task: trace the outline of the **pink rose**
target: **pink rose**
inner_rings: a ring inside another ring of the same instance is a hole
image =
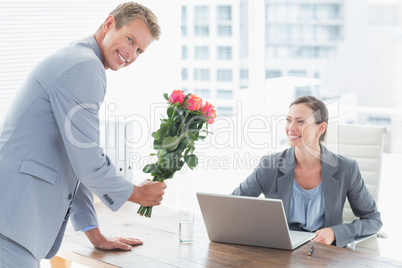
[[[170,96],[169,97],[169,103],[174,104],[179,103],[181,105],[183,103],[185,96],[184,91],[180,90],[174,90]]]
[[[192,93],[187,101],[187,109],[191,110],[192,111],[196,111],[200,110],[200,109],[202,105],[202,99],[196,95]]]
[[[202,113],[205,117],[207,120],[208,124],[212,124],[213,123],[215,118],[216,118],[216,112],[215,107],[210,104],[209,102],[206,102],[204,106],[202,108]]]

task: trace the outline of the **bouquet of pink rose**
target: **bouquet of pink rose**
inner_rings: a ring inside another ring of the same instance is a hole
[[[167,179],[171,179],[177,171],[181,169],[185,163],[191,170],[198,165],[198,158],[194,153],[195,147],[193,142],[205,139],[208,133],[208,124],[212,124],[216,116],[215,108],[208,101],[202,106],[202,99],[194,94],[185,95],[183,91],[179,90],[174,90],[170,96],[165,92],[164,97],[169,103],[167,110],[167,118],[161,120],[160,129],[152,133],[154,140],[153,148],[158,152],[150,156],[157,156],[156,163],[146,165],[142,172],[149,173],[153,176],[153,181],[163,181]],[[139,214],[147,217],[151,217],[152,207],[145,207],[141,206],[138,211]]]

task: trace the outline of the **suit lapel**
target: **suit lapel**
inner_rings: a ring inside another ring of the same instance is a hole
[[[322,184],[324,196],[325,204],[325,211],[324,222],[325,226],[329,226],[329,223],[332,221],[331,218],[336,208],[335,206],[337,203],[333,201],[338,199],[337,197],[339,193],[339,180],[332,175],[338,172],[338,167],[337,158],[323,146],[321,146],[322,156],[321,154],[322,170]]]
[[[291,198],[291,195],[293,187],[293,183],[295,175],[295,157],[294,148],[292,147],[285,151],[283,158],[283,165],[279,169],[279,173],[277,179],[277,188],[278,198],[282,200],[285,212],[287,218],[289,218],[289,210]]]
[[[338,172],[338,161],[337,157],[323,146],[321,146],[322,179],[323,178],[322,182],[325,204],[325,225],[328,226],[328,224],[331,220],[331,216],[335,210],[336,203],[332,201],[337,199],[339,188],[339,180],[332,175]],[[279,171],[277,179],[277,188],[278,198],[282,199],[284,208],[287,218],[289,218],[289,211],[295,173],[295,155],[294,148],[292,147],[285,151],[282,157],[283,159],[283,165],[279,167]]]

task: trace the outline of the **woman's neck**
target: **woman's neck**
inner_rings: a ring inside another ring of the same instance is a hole
[[[295,148],[296,163],[300,166],[309,168],[321,165],[321,149],[319,144],[317,144],[317,146],[312,147],[305,145],[300,146]]]
[[[321,159],[320,148],[318,144],[318,148],[313,149],[310,147],[296,147],[295,150],[296,163],[295,164],[295,179],[299,186],[304,189],[309,190],[313,189],[319,185],[322,180],[322,174]]]

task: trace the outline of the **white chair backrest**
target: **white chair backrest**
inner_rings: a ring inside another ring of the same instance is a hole
[[[324,144],[330,151],[356,160],[358,164],[363,179],[369,191],[378,204],[379,191],[379,187],[381,176],[382,157],[384,144],[384,136],[386,132],[386,128],[377,126],[347,125],[337,124],[329,124],[327,130],[327,136]],[[346,200],[344,208],[343,217],[344,222],[351,222],[356,219],[350,207],[348,200]]]

